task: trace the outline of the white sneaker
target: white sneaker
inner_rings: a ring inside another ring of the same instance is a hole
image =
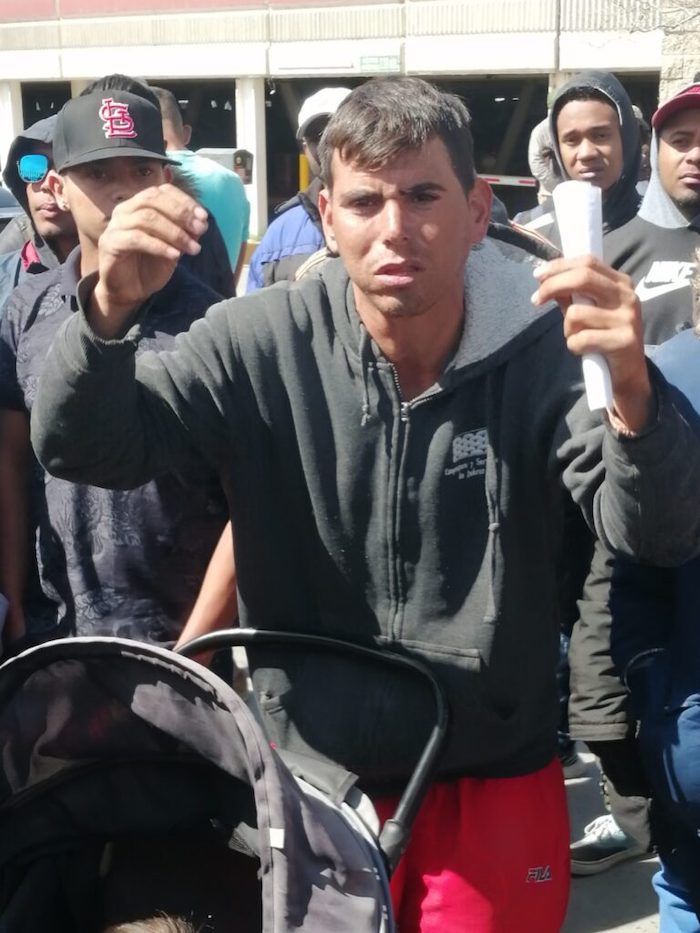
[[[584,838],[570,844],[571,864],[571,874],[576,877],[596,874],[605,871],[620,862],[644,857],[648,854],[645,848],[628,835],[620,828],[611,814],[606,814],[595,819],[584,828]]]

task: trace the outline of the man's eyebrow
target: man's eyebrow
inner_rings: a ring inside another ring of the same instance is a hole
[[[375,189],[370,187],[359,187],[348,190],[342,193],[341,198],[342,201],[349,202],[358,198],[363,198],[375,195],[376,193]]]
[[[404,195],[407,194],[413,195],[420,194],[438,192],[443,192],[446,190],[444,186],[437,182],[427,181],[418,183],[406,189],[400,189],[400,193]]]
[[[443,192],[446,190],[444,186],[438,182],[428,181],[423,182],[419,182],[409,187],[399,189],[399,194],[403,196],[409,195],[413,196],[428,193],[434,193]],[[359,186],[343,192],[340,199],[341,203],[348,204],[358,199],[369,198],[373,198],[378,196],[383,197],[375,188]]]
[[[592,124],[584,127],[576,126],[571,127],[563,131],[560,135],[564,138],[570,135],[579,135],[591,132],[610,129],[614,127],[614,123],[603,122],[603,123]]]

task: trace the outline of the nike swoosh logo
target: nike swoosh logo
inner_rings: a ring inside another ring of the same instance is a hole
[[[655,286],[647,286],[644,280],[640,281],[636,287],[635,291],[641,302],[647,301],[665,294],[687,287],[691,284],[689,279],[681,279],[683,280],[660,284]]]

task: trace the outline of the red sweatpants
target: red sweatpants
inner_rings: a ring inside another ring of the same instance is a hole
[[[522,777],[487,779],[466,778],[432,785],[418,814],[409,844],[390,883],[399,933],[559,933],[565,918],[569,890],[569,823],[563,779],[558,759],[540,771]],[[397,800],[383,797],[374,801],[381,822],[392,815]]]

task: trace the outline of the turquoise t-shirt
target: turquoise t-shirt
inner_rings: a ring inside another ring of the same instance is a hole
[[[180,163],[179,170],[194,187],[202,204],[214,217],[221,231],[228,253],[232,269],[235,269],[241,248],[248,241],[249,231],[250,205],[247,199],[242,181],[236,173],[223,167],[214,160],[201,156],[190,150],[178,150],[167,153]]]

